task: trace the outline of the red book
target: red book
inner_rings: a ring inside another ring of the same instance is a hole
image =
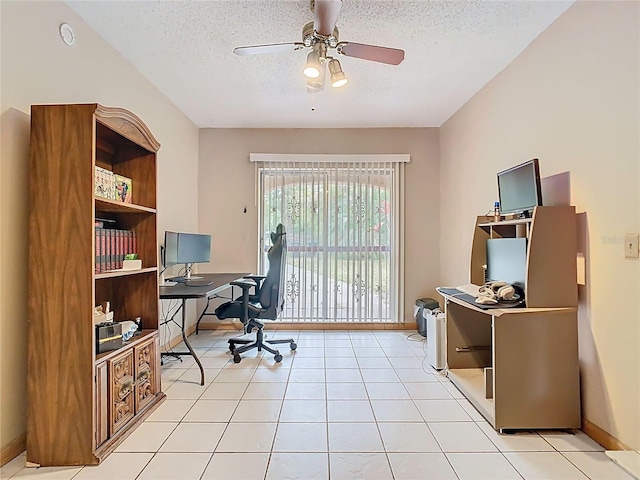
[[[95,229],[94,247],[95,253],[94,267],[95,273],[99,273],[100,271],[100,231],[100,227],[96,226]]]
[[[119,230],[120,255],[119,264],[119,268],[122,268],[124,259],[126,254],[127,254],[126,249],[126,234],[127,232],[123,230]]]
[[[137,240],[135,232],[132,232],[132,251],[131,253],[137,254]]]
[[[101,244],[100,253],[100,272],[104,272],[106,269],[106,232],[104,228],[100,228],[100,246]]]
[[[110,229],[106,229],[105,234],[106,232],[106,256],[105,267],[107,271],[108,271],[112,269],[111,264],[112,260],[111,259],[112,253],[111,234],[112,230]]]
[[[105,243],[105,251],[103,267],[104,267],[104,271],[106,271],[110,270],[110,255],[111,249],[109,237],[109,229],[105,229],[104,231]]]
[[[121,268],[121,257],[122,253],[121,236],[121,231],[119,230],[115,230],[115,236],[116,246],[115,250],[116,252],[116,256],[115,269],[117,269]]]
[[[116,230],[112,229],[110,231],[111,253],[111,259],[110,270],[115,270],[117,267],[117,253],[116,249],[117,245],[116,238]]]
[[[121,242],[122,248],[121,267],[122,265],[123,260],[124,261],[125,256],[128,252],[127,251],[127,238],[126,240],[127,231],[121,231]]]

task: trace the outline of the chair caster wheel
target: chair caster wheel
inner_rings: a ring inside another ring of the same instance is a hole
[[[297,344],[293,342],[291,342],[290,345],[290,349],[292,350],[296,350],[297,348]]]
[[[241,356],[238,354],[234,354],[233,360],[236,364],[241,362]]]
[[[283,358],[281,354],[276,354],[274,357],[274,359],[276,363],[280,363],[281,362]]]

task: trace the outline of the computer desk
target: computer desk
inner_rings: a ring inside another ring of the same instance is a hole
[[[160,285],[159,292],[159,297],[161,300],[172,299],[177,299],[181,300],[181,305],[173,314],[170,318],[162,321],[161,326],[171,322],[177,325],[181,328],[182,337],[189,352],[171,352],[166,354],[178,356],[190,355],[194,358],[200,369],[201,375],[201,385],[204,385],[204,369],[198,357],[188,341],[185,329],[186,319],[186,302],[190,299],[207,298],[207,305],[198,319],[198,324],[204,315],[213,315],[210,313],[206,313],[209,305],[209,299],[214,298],[221,292],[231,287],[230,283],[241,278],[248,273],[213,273],[207,274],[197,273],[197,277],[203,277],[197,281],[211,281],[211,285],[201,286],[188,286],[183,283],[179,283],[173,286],[166,286]],[[179,312],[181,312],[181,324],[174,319]]]

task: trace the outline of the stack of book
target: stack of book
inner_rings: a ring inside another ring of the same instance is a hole
[[[101,221],[95,221],[95,273],[101,273],[122,268],[125,255],[137,253],[137,242],[135,232],[131,231],[112,228],[104,228],[104,223]]]

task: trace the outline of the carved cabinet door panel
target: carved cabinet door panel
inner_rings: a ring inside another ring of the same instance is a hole
[[[158,392],[158,388],[156,378],[159,372],[156,367],[157,349],[157,336],[142,343],[134,348],[135,361],[136,407],[136,413],[144,409],[149,403],[153,401]]]
[[[134,364],[133,351],[129,349],[109,360],[108,359],[109,369],[110,409],[109,426],[111,436],[124,426],[135,415],[134,402],[135,395],[134,392],[135,385],[134,378]]]

